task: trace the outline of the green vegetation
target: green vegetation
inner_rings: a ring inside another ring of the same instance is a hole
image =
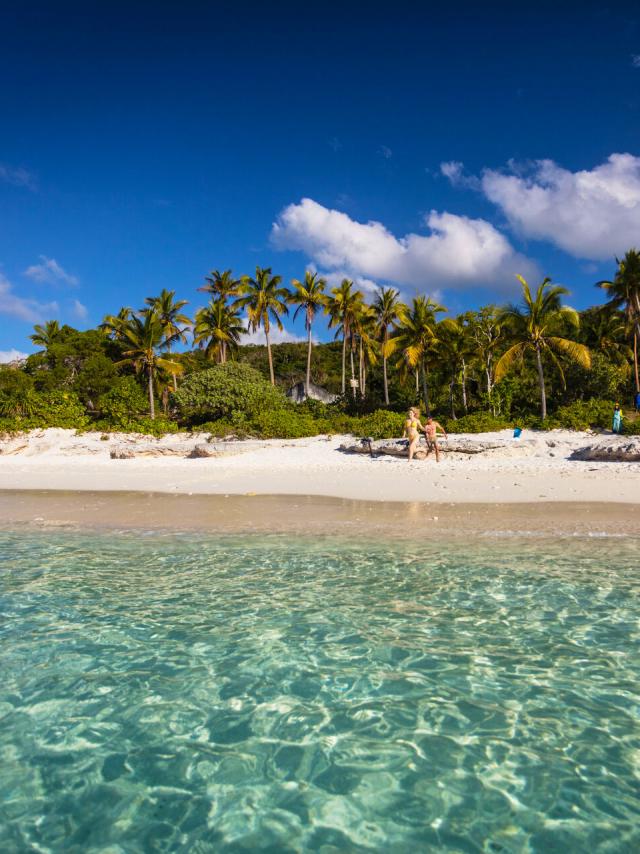
[[[490,306],[448,318],[446,308],[421,295],[404,305],[397,289],[381,287],[368,305],[362,292],[347,278],[331,290],[317,273],[308,273],[288,290],[270,268],[257,268],[253,277],[235,277],[231,270],[211,272],[202,288],[210,302],[189,317],[186,300],[177,300],[173,290],[148,297],[140,311],[124,307],[105,318],[99,328],[82,332],[53,320],[35,327],[31,340],[40,349],[19,366],[0,366],[0,431],[56,427],[159,434],[180,429],[201,430],[219,436],[296,438],[324,433],[349,433],[381,439],[400,436],[407,407],[416,404],[436,416],[449,431],[480,432],[513,427],[609,428],[615,400],[629,410],[634,391],[640,391],[638,372],[638,339],[640,335],[640,253],[631,249],[618,264],[611,280],[597,283],[609,301],[579,313],[561,302],[567,291],[546,279],[534,289],[522,278],[522,305]],[[306,342],[273,344],[269,335],[292,305],[305,320]],[[314,383],[338,396],[330,407],[310,400],[294,406],[284,393],[297,382]],[[312,342],[321,312],[327,314],[334,341],[320,344]],[[241,345],[243,333],[262,329],[265,344]],[[625,433],[640,433],[640,422],[627,410],[623,423]]]

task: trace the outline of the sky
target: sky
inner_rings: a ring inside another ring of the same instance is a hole
[[[309,269],[321,271],[331,286],[347,275],[369,294],[379,285],[395,285],[407,300],[419,292],[437,296],[453,313],[518,298],[517,272],[536,284],[546,275],[571,290],[570,303],[579,309],[603,300],[593,283],[613,275],[616,257],[640,243],[640,5],[631,3],[495,3],[261,2],[21,2],[5,5],[0,36],[0,362],[34,349],[28,338],[34,324],[54,318],[84,330],[125,305],[136,308],[163,288],[175,290],[193,312],[206,298],[198,291],[208,270],[231,268],[239,276],[268,265],[288,284]],[[289,318],[279,341],[303,336],[302,321]],[[331,333],[318,326],[317,338],[327,341]]]

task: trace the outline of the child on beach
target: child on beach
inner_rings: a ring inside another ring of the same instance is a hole
[[[437,440],[437,434],[438,430],[443,434],[445,439],[449,439],[445,429],[429,415],[424,430],[427,443],[427,455],[433,450],[435,450],[436,460],[438,463],[440,461],[439,452],[439,448]]]

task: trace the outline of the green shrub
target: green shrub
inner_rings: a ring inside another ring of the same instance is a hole
[[[4,394],[0,396],[0,415],[4,427],[13,432],[22,430],[52,428],[60,428],[84,430],[89,424],[83,405],[72,391],[55,390],[40,392],[28,391],[21,395]]]
[[[592,399],[587,401],[580,400],[559,408],[545,420],[544,427],[548,429],[560,428],[583,431],[593,428],[611,428],[613,412],[615,403],[613,401]]]
[[[398,438],[402,435],[404,428],[404,423],[406,419],[406,415],[386,410],[378,410],[368,415],[353,419],[349,430],[356,435],[369,437],[376,439]]]
[[[118,379],[112,388],[100,397],[98,403],[101,419],[115,430],[122,430],[126,431],[131,429],[131,424],[147,417],[149,404],[147,397],[134,377],[126,376]]]
[[[181,418],[191,425],[223,419],[234,421],[240,416],[248,420],[265,412],[287,408],[289,404],[281,390],[273,386],[256,370],[245,364],[237,363],[228,363],[187,375],[181,386],[172,396],[172,402],[177,409]]]
[[[247,438],[251,435],[246,425],[239,424],[224,419],[220,419],[215,421],[203,423],[193,427],[194,432],[210,433],[213,438],[224,438],[228,436],[234,436],[241,440]]]
[[[266,439],[275,438],[293,439],[314,436],[325,431],[327,425],[320,421],[316,421],[313,417],[305,413],[299,413],[292,406],[287,409],[279,409],[267,410],[257,414],[251,419],[250,427],[256,436]]]
[[[491,413],[487,412],[478,412],[460,417],[456,420],[450,419],[442,419],[443,425],[448,432],[457,433],[475,433],[492,432],[510,428],[514,422],[500,416],[495,416]]]

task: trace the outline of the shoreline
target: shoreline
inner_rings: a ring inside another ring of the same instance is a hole
[[[510,504],[399,502],[368,501],[309,495],[258,495],[252,496],[194,495],[120,491],[0,490],[0,530],[138,532],[249,534],[288,534],[297,536],[366,535],[413,540],[509,537],[640,537],[640,503],[548,502]]]
[[[474,454],[447,452],[438,464],[433,457],[409,463],[405,458],[340,452],[341,443],[354,443],[354,437],[326,436],[305,439],[207,443],[207,435],[172,434],[160,439],[122,434],[77,434],[70,430],[47,429],[0,443],[0,490],[66,490],[92,492],[139,492],[194,495],[294,495],[383,502],[416,502],[439,505],[468,503],[513,505],[517,504],[571,502],[632,504],[640,503],[640,462],[589,462],[572,459],[574,452],[597,439],[592,435],[565,431],[529,432],[517,442],[508,431],[465,437],[469,440],[484,442],[488,449]],[[198,444],[215,454],[207,458],[189,458]],[[111,454],[123,453],[134,458],[112,459]]]

